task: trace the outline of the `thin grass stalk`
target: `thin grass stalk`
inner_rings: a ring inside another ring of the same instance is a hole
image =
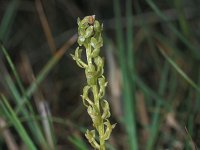
[[[19,76],[14,65],[14,64],[11,59],[6,49],[3,45],[1,42],[0,47],[2,50],[14,75],[17,81],[17,83],[20,89],[22,94],[25,95],[25,98],[27,102],[28,110],[24,107],[23,106],[23,110],[22,114],[26,116],[30,115],[29,114],[28,109],[33,115],[35,114],[31,105],[29,101],[26,96],[25,89],[23,86],[22,81],[21,81]],[[44,143],[46,143],[46,142],[42,133],[42,129],[41,131],[39,124],[35,121],[34,123],[28,123],[29,126],[31,131],[34,136],[36,141],[42,145],[44,145],[41,147],[48,147],[48,145]],[[8,87],[9,87],[13,94],[13,96],[16,101],[17,106],[19,105],[21,101],[21,97],[10,76],[8,75],[6,75],[5,79],[6,79]]]
[[[154,58],[156,63],[155,64],[156,69],[159,71],[161,70],[160,68],[159,57],[155,50],[156,50],[156,49],[155,45],[153,41],[153,37],[151,36],[152,30],[151,32],[151,27],[148,25],[146,20],[144,19],[146,18],[142,18],[141,21],[141,27],[144,31],[144,33],[146,36],[147,40],[147,44],[149,48],[151,51],[152,55]],[[133,4],[135,4],[135,9],[138,15],[142,15],[142,9],[140,5],[139,0],[135,0],[137,1]]]
[[[198,50],[183,36],[182,33],[179,32],[172,24],[168,22],[167,24],[169,28],[183,43],[191,50],[194,57],[194,58],[199,59],[200,59],[200,56]],[[152,3],[152,0],[146,0],[146,1],[148,4],[161,19],[165,22],[167,22],[169,20],[167,16],[165,16],[162,12],[156,5],[153,1]]]
[[[162,97],[162,96],[157,93],[153,90],[147,85],[146,84],[143,80],[142,82],[142,79],[138,76],[135,77],[135,81],[137,85],[137,87],[138,85],[141,90],[152,98],[158,100],[163,104],[161,105],[166,105],[166,101],[165,103],[166,100],[163,98]],[[134,80],[134,78],[131,79]]]
[[[74,136],[68,136],[68,140],[75,145],[78,150],[88,150],[88,147],[87,146],[82,139],[78,138]]]
[[[197,92],[197,94],[195,100],[195,104],[194,104],[195,106],[189,116],[188,121],[188,128],[187,126],[189,136],[192,137],[193,137],[193,136],[195,132],[195,125],[194,127],[195,123],[194,125],[195,113],[196,115],[199,111],[200,103],[199,98],[200,100],[200,93]],[[186,144],[186,150],[191,149],[193,143],[194,147],[196,146],[194,144],[193,141],[186,141],[187,143],[186,142],[187,146]],[[198,87],[200,84],[200,68],[198,71]],[[190,147],[189,145],[190,143]],[[190,100],[191,102],[191,99]]]
[[[7,8],[5,13],[1,21],[0,28],[0,40],[4,41],[4,43],[7,39],[9,35],[11,25],[13,24],[15,16],[16,16],[16,12],[20,4],[20,0],[12,0],[9,4],[8,8]]]
[[[26,94],[22,96],[20,105],[18,105],[16,109],[15,109],[17,113],[21,112],[23,107],[27,102],[27,100],[25,98],[26,95],[28,99],[29,98],[30,98],[33,93],[35,92],[38,87],[38,86],[45,78],[54,66],[57,64],[64,54],[69,47],[74,44],[77,38],[77,35],[76,34],[72,36],[69,40],[69,41],[66,42],[55,54],[46,64],[41,70],[37,76],[34,82],[33,81],[31,85],[30,85],[26,91]]]
[[[185,1],[179,0],[175,0],[174,3],[176,9],[178,14],[178,19],[181,30],[182,31],[184,36],[188,39],[190,35],[190,33],[189,26],[187,22],[188,22],[186,19],[183,8],[184,8],[183,3]]]
[[[193,98],[193,89],[191,88],[190,87],[188,96],[185,100],[185,103],[187,103],[187,109],[186,111],[188,115],[187,125],[186,123],[185,128],[186,132],[185,145],[185,149],[187,150],[192,149],[191,145],[191,141],[190,137],[192,137],[193,133],[193,125],[195,117],[195,109],[193,109],[193,103],[192,98],[193,100],[192,96]]]
[[[14,126],[19,135],[26,145],[28,149],[33,150],[37,150],[37,149],[32,140],[27,133],[23,126],[20,122],[16,114],[13,110],[8,102],[8,101],[5,96],[1,94],[1,100],[0,105],[1,103],[1,108],[3,109],[5,114],[12,123]]]
[[[42,134],[42,130],[40,129],[39,125],[36,121],[36,120],[32,122],[28,122],[28,125],[35,140],[43,147],[48,147]],[[13,99],[14,99],[16,104],[19,105],[20,103],[21,98],[18,92],[16,87],[13,82],[10,76],[8,74],[5,78],[5,80],[7,84],[9,89],[13,95]],[[35,114],[32,107],[31,105],[28,110],[26,107],[23,107],[23,109],[21,113],[24,117],[29,117],[32,113],[32,116],[35,116]]]
[[[6,127],[7,124],[5,120],[1,117],[0,118],[0,126],[1,134],[6,144],[8,149],[11,150],[19,150],[19,148],[15,140],[13,135],[9,129],[7,128]],[[2,113],[2,117],[3,115],[3,114],[0,110],[0,117]]]
[[[150,128],[150,134],[149,139],[146,146],[146,150],[152,150],[154,147],[155,142],[156,142],[160,127],[160,118],[161,118],[160,114],[161,106],[162,106],[161,101],[157,100],[156,99],[156,104],[155,113],[153,115],[152,124]],[[161,77],[161,79],[158,92],[160,94],[158,95],[163,95],[167,86],[167,80],[169,72],[170,66],[169,68],[169,64],[165,61]]]
[[[20,91],[22,95],[25,95],[25,89],[19,76],[13,62],[12,61],[7,51],[7,50],[2,43],[0,43],[0,47],[3,52],[4,55],[8,63],[10,68],[11,68],[12,73],[13,73],[19,87]],[[32,107],[30,103],[27,104],[29,105],[27,105],[29,109],[30,110],[31,110],[31,106]],[[12,79],[10,78],[9,77],[7,81],[10,81],[10,84],[12,81]],[[19,98],[20,100],[19,96],[20,97],[18,93],[18,100]],[[13,86],[15,84],[13,83],[12,83]],[[26,95],[25,98],[27,99]],[[18,89],[14,90],[17,91],[17,90]]]
[[[198,85],[191,79],[190,79],[186,73],[171,59],[166,53],[161,45],[158,45],[158,47],[160,51],[165,58],[169,63],[170,65],[171,63],[171,66],[180,74],[178,75],[182,75],[180,76],[184,78],[183,79],[189,83],[195,90],[197,90],[198,93],[200,93],[200,89]]]
[[[120,12],[121,14],[120,8],[120,4],[119,0],[115,0],[117,1],[113,1],[115,17],[115,22],[117,38],[118,48],[118,54],[121,70],[122,77],[123,83],[122,87],[124,100],[124,115],[125,119],[124,121],[127,132],[129,144],[130,149],[133,150],[137,150],[137,142],[136,140],[137,138],[135,134],[136,134],[135,123],[133,107],[133,97],[129,80],[127,62],[126,63],[125,47],[125,43],[124,38],[121,21],[121,17]],[[133,53],[130,50],[132,50],[134,49],[131,49],[132,45],[131,44],[129,45],[130,51],[129,49],[129,53]],[[129,37],[129,40],[132,40],[132,37]],[[131,57],[130,62],[132,59]],[[128,29],[131,30],[133,29]]]
[[[16,78],[17,84],[18,84],[20,89],[22,93],[25,93],[25,90],[23,86],[19,76],[15,68],[14,64],[11,59],[6,49],[2,43],[0,43],[1,50],[2,50],[5,57],[13,73],[15,78]]]
[[[42,117],[43,118],[47,117],[48,115],[48,119],[44,119],[41,121],[43,126],[44,131],[46,139],[47,142],[49,146],[52,150],[56,149],[55,138],[53,126],[51,118],[51,115],[50,110],[46,101],[42,101],[38,103],[38,107],[40,114]]]
[[[125,106],[125,110],[127,110],[127,114],[124,115],[128,115],[127,118],[126,122],[128,123],[127,130],[128,128],[128,133],[130,133],[129,137],[131,140],[131,149],[136,150],[138,149],[137,137],[136,128],[135,103],[135,82],[128,82],[131,81],[131,77],[135,77],[136,72],[135,71],[134,55],[134,51],[133,42],[134,42],[133,37],[133,23],[132,0],[127,0],[126,3],[126,12],[127,24],[127,28],[126,32],[127,44],[126,42],[128,52],[127,53],[128,62],[127,63],[128,66],[127,71],[127,76],[128,74],[127,81],[128,87],[124,90],[128,90],[129,91],[130,99],[127,99],[126,102]]]
[[[128,52],[127,53],[128,62],[128,66],[130,70],[130,71],[134,77],[135,71],[134,56],[133,37],[133,22],[132,7],[132,0],[127,0],[126,3],[126,11],[127,27],[126,34],[127,40],[126,39],[127,43],[126,42]]]

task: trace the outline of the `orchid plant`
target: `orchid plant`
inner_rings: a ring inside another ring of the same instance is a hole
[[[104,59],[100,55],[100,49],[103,45],[102,30],[103,32],[103,24],[101,24],[96,20],[94,15],[92,16],[87,16],[81,20],[78,18],[77,22],[78,24],[78,42],[79,46],[76,48],[75,53],[72,57],[76,62],[79,67],[85,69],[85,74],[87,81],[87,85],[83,89],[83,94],[81,95],[83,103],[87,108],[87,111],[92,120],[94,129],[86,131],[85,135],[90,144],[96,149],[101,150],[105,150],[105,141],[109,139],[111,133],[116,124],[111,124],[108,118],[111,116],[110,110],[109,103],[104,99],[105,91],[107,84],[104,74]],[[83,49],[86,55],[86,62],[81,58]],[[98,139],[96,133],[98,133]]]

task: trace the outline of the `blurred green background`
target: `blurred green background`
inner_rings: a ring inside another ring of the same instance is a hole
[[[200,145],[200,54],[200,0],[194,0],[68,0],[0,0],[0,120],[0,150],[87,150],[91,148],[84,136],[85,130],[93,126],[81,99],[82,89],[86,83],[84,71],[79,68],[70,56],[77,46],[77,18],[96,14],[96,19],[104,24],[104,44],[100,54],[105,57],[105,74],[108,81],[106,96],[111,108],[111,122],[117,124],[106,146],[108,150],[162,150],[166,149],[175,150],[197,150]]]

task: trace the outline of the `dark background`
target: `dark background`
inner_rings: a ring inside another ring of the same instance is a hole
[[[200,145],[199,141],[200,135],[200,90],[199,86],[200,76],[200,46],[199,42],[200,34],[200,1],[194,0],[71,0],[0,0],[0,40],[2,41],[0,55],[0,93],[4,95],[14,110],[19,106],[17,99],[22,100],[23,96],[28,97],[29,105],[33,108],[35,116],[42,116],[42,112],[38,107],[48,104],[46,111],[51,113],[52,120],[52,130],[55,138],[54,142],[58,149],[91,149],[84,135],[85,129],[92,129],[92,124],[81,99],[82,89],[86,83],[84,72],[72,59],[70,55],[76,49],[77,18],[96,14],[96,19],[104,24],[104,45],[101,51],[101,56],[105,57],[105,75],[108,82],[106,97],[110,104],[112,116],[110,121],[117,124],[108,142],[108,149],[128,150],[147,149],[197,149]],[[0,118],[9,126],[0,127],[0,149],[9,149],[9,141],[6,136],[14,140],[15,146],[21,149],[24,145],[20,136],[9,117],[5,115],[1,106]],[[32,136],[30,127],[26,124],[29,120],[19,113],[18,118],[33,141],[39,149],[43,149]],[[20,86],[3,50],[6,50],[16,69],[24,88],[24,92],[20,90]],[[42,129],[42,133],[46,134],[41,119],[37,119]],[[9,135],[5,134],[4,130],[9,131]],[[23,105],[22,110],[29,106]],[[11,88],[16,86],[16,91]],[[16,92],[20,97],[16,98]]]

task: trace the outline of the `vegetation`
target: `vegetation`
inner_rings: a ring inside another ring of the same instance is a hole
[[[167,1],[159,0],[128,0],[124,1],[116,0],[111,1],[103,0],[89,0],[85,1],[63,0],[12,0],[10,1],[0,1],[0,137],[0,149],[19,150],[23,149],[32,150],[52,150],[71,149],[86,150],[90,149],[129,150],[179,149],[196,150],[200,145],[199,139],[200,135],[199,129],[200,107],[200,77],[199,62],[200,58],[199,31],[199,10],[200,3],[196,0],[171,0]],[[78,17],[84,19],[78,20],[78,32],[76,21]],[[82,69],[78,70],[74,60]],[[81,56],[81,48],[85,54]],[[87,16],[95,13],[95,16]]]
[[[97,130],[99,137],[99,145],[95,138],[95,130],[90,130],[92,131],[87,130],[85,135],[88,140],[93,147],[100,150],[105,150],[105,140],[108,140],[113,129],[116,124],[112,125],[108,119],[110,116],[110,110],[108,102],[103,98],[105,94],[105,87],[108,85],[103,74],[104,72],[104,62],[103,58],[99,56],[100,49],[103,45],[103,41],[102,36],[103,24],[101,25],[96,19],[95,21],[95,16],[87,16],[82,20],[78,19],[78,42],[79,46],[84,46],[87,60],[87,64],[81,60],[81,56],[82,50],[78,46],[74,54],[76,55],[71,55],[76,62],[78,66],[85,69],[85,73],[87,81],[87,85],[83,89],[83,93],[82,97],[83,103],[87,108],[87,111],[91,118],[92,119],[94,128]],[[92,100],[89,95],[90,90],[92,94]]]

